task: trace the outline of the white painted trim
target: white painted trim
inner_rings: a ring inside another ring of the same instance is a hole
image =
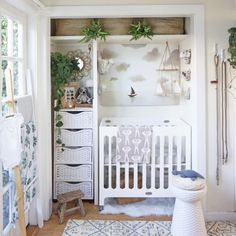
[[[12,8],[18,9],[19,10],[26,14],[34,13],[40,9],[33,1],[29,0],[1,0],[12,6]]]
[[[26,14],[20,10],[16,8],[16,6],[9,4],[6,0],[2,0],[0,7],[0,11],[5,15],[7,15],[11,18],[18,19],[20,21],[25,21],[26,19]]]
[[[235,154],[234,158],[232,158],[234,169],[233,168],[234,174],[234,210],[236,210],[236,157],[235,159],[236,153],[236,149],[234,149],[233,153]],[[233,142],[234,147],[236,147],[236,126],[234,121],[233,130],[234,134],[232,138],[233,138],[232,144]],[[232,109],[232,113],[231,115],[232,117],[236,117],[236,100],[234,100],[234,105]],[[235,77],[236,75],[236,68],[235,70]],[[236,6],[236,0],[235,1],[235,8]],[[235,218],[236,220],[236,217]]]
[[[39,197],[42,202],[42,207],[44,220],[48,220],[50,218],[52,211],[52,167],[51,134],[51,95],[50,62],[50,39],[49,35],[50,29],[50,25],[49,18],[42,16],[38,16],[38,36],[37,40],[38,44],[37,57],[37,68],[36,89],[36,118],[38,129],[38,156],[39,164],[38,168],[39,172],[39,186],[40,190]]]
[[[193,106],[198,109],[194,109],[194,113],[195,121],[197,121],[197,125],[194,127],[194,131],[197,135],[196,136],[196,140],[192,140],[193,146],[193,150],[194,150],[192,158],[196,161],[195,166],[196,166],[196,170],[200,172],[204,176],[206,176],[206,151],[207,143],[206,120],[207,116],[206,109],[206,82],[207,84],[206,75],[205,62],[206,58],[205,49],[205,25],[204,8],[202,7],[201,11],[194,15],[193,28],[193,35],[196,37],[193,37],[194,42],[193,47],[193,51],[192,53],[195,58],[194,61],[195,64],[191,67],[194,68],[193,73],[196,77],[192,79],[195,83],[196,89],[196,93],[194,97],[195,99]]]
[[[0,233],[3,232],[3,187],[2,182],[3,184],[2,173],[2,162],[0,159]],[[1,96],[0,98],[0,109],[1,107]]]
[[[204,217],[205,215],[205,220],[208,221],[231,221],[235,222],[236,216],[236,212],[205,212]]]
[[[49,7],[47,8],[51,18],[71,18],[75,17],[79,18],[80,17],[86,18],[107,17],[157,17],[166,16],[164,17],[171,16],[189,16],[201,13],[203,9],[203,5],[121,5],[117,6],[112,5],[108,6],[65,6]]]
[[[98,150],[98,141],[99,143],[98,136],[98,97],[97,93],[98,87],[98,82],[97,77],[98,79],[97,66],[97,57],[98,45],[96,41],[93,41],[93,63],[92,61],[93,67],[93,83],[94,87],[93,90],[94,94],[93,109],[93,153],[93,161],[94,175],[93,179],[94,179],[93,185],[94,192],[93,190],[94,197],[94,201],[97,206],[98,202],[98,194],[99,178],[98,173],[99,167],[98,156],[98,152],[95,151]]]
[[[53,18],[84,18],[107,17],[155,17],[182,16],[191,17],[193,20],[194,32],[195,38],[194,36],[195,57],[194,59],[198,66],[198,78],[194,78],[199,82],[196,93],[196,98],[193,105],[197,108],[194,114],[194,116],[198,121],[194,129],[196,135],[193,142],[199,142],[194,147],[193,151],[196,158],[201,156],[201,160],[196,165],[196,169],[204,175],[206,172],[206,104],[205,106],[206,97],[205,90],[206,92],[205,61],[205,34],[204,11],[204,5],[138,5],[134,6],[128,5],[120,5],[118,6],[75,6],[69,7],[65,6],[61,7],[52,7],[46,8],[45,15],[47,15],[48,19]],[[51,197],[51,189],[49,189],[52,174],[51,169],[52,165],[50,156],[51,148],[51,140],[48,138],[51,137],[50,120],[50,116],[46,109],[49,109],[50,101],[50,84],[49,63],[48,59],[51,55],[47,55],[49,57],[40,57],[42,58],[38,65],[41,67],[42,72],[38,79],[41,83],[38,82],[38,95],[41,96],[43,92],[45,96],[42,100],[38,96],[38,120],[40,120],[39,134],[41,137],[40,142],[40,148],[43,148],[39,156],[42,162],[39,168],[43,168],[45,174],[39,178],[44,179],[44,210],[48,208]],[[41,37],[39,41],[43,39],[47,44],[41,44],[40,50],[48,50],[49,54],[49,33],[41,31]],[[42,23],[47,32],[49,25],[45,18]],[[48,37],[48,42],[46,42],[46,37]],[[42,136],[47,137],[42,140]]]
[[[45,9],[45,5],[39,0],[32,0],[37,7],[41,9]]]

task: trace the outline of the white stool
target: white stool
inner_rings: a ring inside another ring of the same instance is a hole
[[[205,236],[207,235],[203,213],[201,203],[202,198],[206,195],[206,185],[205,180],[197,178],[199,179],[193,181],[187,178],[182,178],[179,176],[174,176],[172,179],[172,187],[173,193],[176,198],[171,228],[171,232],[173,236]]]

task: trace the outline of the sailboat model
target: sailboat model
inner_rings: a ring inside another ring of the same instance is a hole
[[[127,96],[131,97],[135,97],[137,95],[134,89],[133,88],[132,86],[131,89],[131,93]]]

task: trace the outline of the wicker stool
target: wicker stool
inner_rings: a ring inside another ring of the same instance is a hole
[[[203,213],[201,203],[202,198],[206,195],[206,187],[205,180],[199,179],[193,181],[190,179],[184,179],[180,177],[174,177],[172,183],[172,187],[173,193],[176,198],[173,216],[171,228],[171,232],[173,236],[205,236],[207,235]]]
[[[79,190],[75,190],[77,191],[73,191],[58,195],[57,197],[58,203],[59,203],[57,213],[58,211],[59,220],[59,224],[61,224],[64,222],[64,218],[65,214],[73,212],[73,211],[78,210],[80,211],[81,216],[85,216],[85,211],[83,206],[82,197],[84,197],[84,194]],[[76,200],[77,202],[76,206],[72,208],[66,209],[67,207],[67,203],[72,201]]]

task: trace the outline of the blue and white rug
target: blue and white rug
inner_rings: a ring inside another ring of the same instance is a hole
[[[171,236],[170,229],[171,225],[171,221],[124,221],[102,220],[69,220],[66,226],[64,231],[63,236],[81,236],[79,235],[86,236]],[[206,225],[208,236],[236,236],[236,223],[228,222],[208,222]]]

